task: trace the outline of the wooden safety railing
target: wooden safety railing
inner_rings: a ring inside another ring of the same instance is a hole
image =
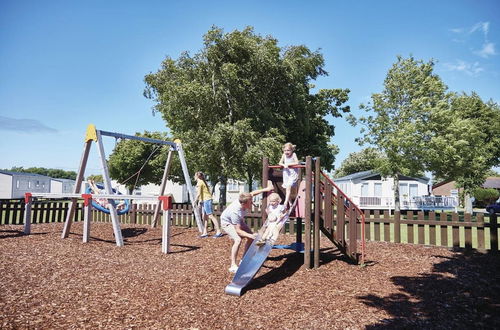
[[[357,239],[359,238],[361,242],[361,264],[364,264],[365,252],[365,214],[324,172],[320,172],[319,188],[324,202],[321,210],[321,214],[323,219],[323,232],[340,248],[347,249],[346,254],[357,261]],[[348,220],[347,235],[345,231],[346,217]],[[349,237],[349,244],[346,244],[346,236]]]

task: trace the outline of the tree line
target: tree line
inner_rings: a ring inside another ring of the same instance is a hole
[[[470,94],[450,92],[439,76],[434,73],[434,62],[398,56],[395,64],[389,69],[381,92],[372,94],[370,103],[359,105],[366,114],[357,118],[349,114],[349,88],[316,89],[313,83],[319,77],[328,75],[324,68],[324,59],[319,51],[312,51],[304,45],[280,47],[276,38],[259,36],[251,27],[227,33],[215,25],[203,36],[203,48],[193,55],[184,51],[176,60],[167,55],[158,72],[146,74],[144,96],[155,101],[153,112],[165,121],[167,132],[145,132],[136,134],[165,140],[181,139],[185,151],[189,169],[204,171],[213,185],[219,181],[223,189],[227,178],[243,180],[250,185],[261,176],[261,157],[268,157],[272,163],[278,163],[282,144],[289,141],[297,145],[297,154],[301,159],[308,155],[319,156],[325,170],[332,170],[339,147],[331,142],[336,128],[330,123],[346,115],[350,123],[361,126],[361,136],[357,139],[358,143],[372,147],[370,152],[384,155],[376,162],[375,170],[398,181],[399,174],[413,176],[429,171],[438,177],[454,180],[468,191],[481,184],[488,169],[500,163],[499,133],[500,117],[499,106],[492,101],[485,102],[474,92]],[[119,142],[109,159],[110,173],[114,179],[131,187],[139,184],[160,182],[168,148],[149,145],[143,142],[127,140]],[[180,164],[175,161],[172,167],[173,179],[181,178]]]
[[[77,175],[76,171],[67,171],[59,169],[55,169],[39,167],[32,167],[26,168],[22,167],[13,167],[10,169],[4,169],[5,171],[25,173],[32,173],[47,176],[53,178],[68,179],[75,180]]]

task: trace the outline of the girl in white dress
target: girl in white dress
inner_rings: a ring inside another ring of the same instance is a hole
[[[291,192],[291,188],[295,185],[298,180],[298,168],[290,168],[290,166],[296,165],[300,164],[294,151],[296,146],[288,142],[284,144],[283,149],[283,154],[281,158],[279,163],[283,168],[283,186],[286,190],[286,194],[284,204],[285,208],[289,207],[289,202]]]

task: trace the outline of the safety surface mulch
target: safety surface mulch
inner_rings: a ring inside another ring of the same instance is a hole
[[[366,242],[366,265],[362,267],[348,263],[326,238],[321,240],[321,267],[309,270],[303,267],[303,255],[289,250],[274,250],[242,297],[228,296],[223,291],[233,276],[228,271],[231,242],[227,236],[220,238],[199,238],[196,228],[173,228],[171,254],[161,253],[161,228],[153,228],[143,225],[121,225],[125,246],[117,247],[113,238],[112,224],[106,223],[92,223],[90,243],[82,243],[82,223],[74,223],[69,238],[61,239],[63,224],[34,224],[31,235],[22,235],[22,226],[0,226],[0,328],[6,329],[260,329],[435,329],[500,328],[500,259],[498,255],[485,253],[454,251],[442,248],[379,242]],[[294,236],[282,235],[278,241],[282,244],[294,242]]]

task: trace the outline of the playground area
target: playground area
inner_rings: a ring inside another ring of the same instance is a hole
[[[337,253],[330,241],[322,236],[320,268],[310,270],[303,267],[303,254],[287,250],[273,250],[242,298],[224,294],[224,289],[230,280],[228,253],[231,245],[229,237],[200,239],[197,228],[172,227],[171,254],[161,253],[161,229],[143,225],[124,224],[121,228],[124,241],[124,247],[116,247],[111,223],[94,223],[89,243],[82,243],[83,223],[76,222],[67,239],[61,239],[62,223],[35,224],[30,235],[23,235],[22,225],[7,225],[0,227],[0,325],[1,329],[88,328],[131,329],[217,329],[221,328],[334,329],[429,329],[500,328],[500,257],[496,254],[452,251],[448,248],[367,241],[366,266],[353,265],[342,253]],[[279,244],[291,243],[296,239],[293,235],[280,235]]]

